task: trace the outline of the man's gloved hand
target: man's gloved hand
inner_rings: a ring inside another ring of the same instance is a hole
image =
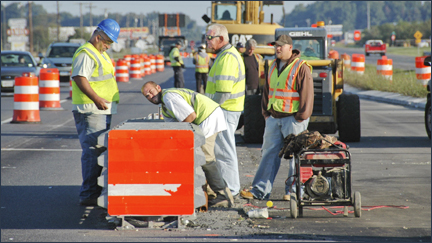
[[[180,67],[185,68],[185,65],[183,64],[180,65],[182,66]]]

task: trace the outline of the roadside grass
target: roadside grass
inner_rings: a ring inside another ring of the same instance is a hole
[[[374,65],[366,64],[365,67],[365,71],[363,75],[344,69],[344,81],[351,86],[357,88],[365,90],[375,90],[379,91],[388,92],[398,93],[405,96],[424,98],[427,96],[427,89],[421,84],[417,81],[415,71],[407,71],[399,69],[393,69],[393,80],[391,81],[380,75],[376,74],[376,68]]]

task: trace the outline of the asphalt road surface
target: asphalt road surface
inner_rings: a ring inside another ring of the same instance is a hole
[[[320,241],[423,242],[431,240],[431,144],[425,133],[423,110],[361,99],[361,114],[362,136],[360,143],[348,143],[352,157],[352,190],[361,192],[362,216],[356,219],[352,212],[346,218],[341,214],[332,215],[320,207],[305,208],[303,217],[295,219],[290,218],[289,204],[281,200],[284,193],[284,182],[287,176],[286,160],[282,162],[270,199],[276,207],[269,209],[270,219],[249,219],[246,212],[255,207],[264,207],[267,201],[237,199],[235,208],[222,210],[212,209],[204,213],[197,213],[197,218],[186,228],[119,230],[105,220],[106,211],[99,207],[83,207],[78,205],[78,197],[81,180],[80,158],[81,150],[74,124],[69,97],[69,86],[61,86],[62,111],[40,111],[41,122],[25,124],[10,123],[13,113],[13,97],[2,94],[1,103],[1,212],[1,242],[39,242],[114,241],[118,242],[149,241],[199,242],[206,241],[277,241],[300,242]],[[172,69],[168,67],[164,71],[127,83],[119,83],[120,101],[117,114],[113,116],[112,126],[128,119],[143,117],[158,111],[158,107],[148,102],[139,92],[144,81],[153,80],[164,88],[173,87]],[[247,144],[243,142],[241,128],[236,135],[242,189],[249,187],[260,161],[260,144]],[[186,88],[195,89],[194,69],[185,69]],[[331,212],[337,212],[340,208],[325,207]]]

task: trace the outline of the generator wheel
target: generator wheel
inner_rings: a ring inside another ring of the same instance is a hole
[[[243,138],[246,143],[263,143],[263,138],[265,126],[265,120],[261,112],[261,95],[247,95],[245,97],[244,120],[244,133]]]
[[[291,194],[290,203],[290,213],[291,217],[295,219],[295,217],[296,219],[298,215],[297,198],[295,194]]]
[[[355,217],[361,217],[361,196],[360,192],[356,191],[354,194],[353,200],[354,208],[354,213]]]
[[[425,108],[425,126],[429,139],[431,139],[431,99],[429,98],[428,97],[427,102]]]
[[[339,135],[339,139],[343,142],[359,142],[361,135],[360,112],[360,103],[358,95],[354,94],[341,94],[337,103],[337,119]]]

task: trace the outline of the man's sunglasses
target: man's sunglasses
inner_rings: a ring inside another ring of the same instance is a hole
[[[204,37],[208,40],[212,40],[214,38],[219,37],[221,36],[213,36],[207,35]]]
[[[111,40],[107,40],[101,35],[99,35],[104,43],[108,45],[114,44],[113,43],[113,41]]]

